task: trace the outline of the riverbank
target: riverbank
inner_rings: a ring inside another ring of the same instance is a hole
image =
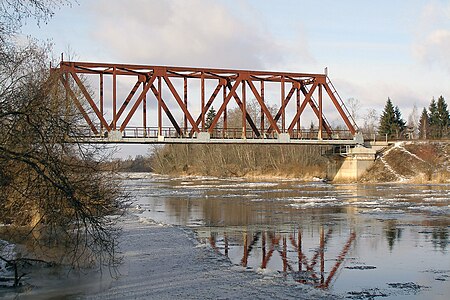
[[[293,179],[300,181],[313,181],[319,178],[329,178],[328,170],[330,165],[344,158],[335,154],[331,148],[316,146],[242,145],[170,145],[155,149],[149,162],[154,172],[173,176],[211,176],[224,178],[235,177],[250,179],[264,179],[268,180]],[[450,182],[450,143],[446,141],[401,141],[378,152],[372,167],[360,178],[359,182],[368,183],[403,182],[416,183],[443,183]]]

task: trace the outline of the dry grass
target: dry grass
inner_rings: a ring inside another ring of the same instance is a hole
[[[169,145],[154,149],[152,157],[152,168],[155,172],[163,174],[206,175],[212,176],[225,177],[235,176],[240,177],[281,177],[302,178],[325,177],[328,159],[320,154],[328,149],[318,146],[292,145],[288,146],[268,145]]]
[[[408,142],[401,146],[407,151],[405,151],[401,148],[393,148],[389,151],[386,150],[381,154],[385,163],[387,163],[394,172],[393,172],[385,165],[381,159],[377,159],[374,165],[361,180],[364,182],[393,182],[401,180],[405,180],[410,183],[445,183],[450,182],[450,146],[448,142]]]

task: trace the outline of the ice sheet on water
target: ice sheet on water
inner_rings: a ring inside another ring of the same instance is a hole
[[[8,260],[14,259],[16,255],[16,248],[14,244],[9,243],[6,241],[0,239],[0,256]],[[4,260],[0,260],[0,277],[7,276],[8,276],[10,272],[8,271],[6,267],[6,263]]]
[[[446,206],[432,206],[421,205],[417,206],[412,206],[408,207],[408,209],[418,211],[425,212],[429,212],[434,214],[445,215],[447,214],[450,215],[450,205]]]
[[[423,201],[428,202],[449,202],[450,204],[450,198],[446,197],[437,197],[431,196],[433,197],[427,197],[423,198]]]
[[[323,197],[297,197],[287,198],[290,202],[294,202],[295,203],[290,203],[289,206],[300,209],[310,208],[329,207],[336,207],[345,206],[349,204],[348,202],[338,198],[330,196],[325,196]]]

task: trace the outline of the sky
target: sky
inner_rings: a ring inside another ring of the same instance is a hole
[[[400,108],[406,121],[415,104],[421,110],[429,105],[431,98],[442,96],[449,101],[450,94],[450,1],[436,0],[380,0],[376,1],[340,0],[305,1],[300,0],[150,0],[79,0],[56,9],[54,17],[45,24],[38,26],[31,19],[23,28],[23,34],[50,41],[53,45],[54,58],[58,58],[63,51],[74,60],[85,61],[157,65],[165,65],[320,73],[327,67],[329,76],[343,99],[355,98],[359,101],[357,115],[360,124],[369,109],[373,108],[381,112],[388,97]]]

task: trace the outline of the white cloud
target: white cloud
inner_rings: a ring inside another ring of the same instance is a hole
[[[305,63],[312,60],[303,37],[297,37],[297,42],[289,44],[278,39],[265,29],[269,28],[258,17],[256,13],[246,12],[233,13],[229,7],[219,2],[204,0],[192,0],[188,1],[178,0],[152,1],[139,0],[129,1],[111,1],[103,0],[94,4],[93,8],[97,23],[93,36],[105,46],[109,48],[112,55],[119,61],[146,64],[237,68],[266,69],[285,64],[295,53],[295,58],[302,57]]]
[[[421,62],[431,66],[436,65],[450,72],[450,56],[447,54],[450,53],[450,4],[445,4],[436,2],[432,2],[425,6],[418,24],[416,35],[416,39],[413,45],[413,55]]]

